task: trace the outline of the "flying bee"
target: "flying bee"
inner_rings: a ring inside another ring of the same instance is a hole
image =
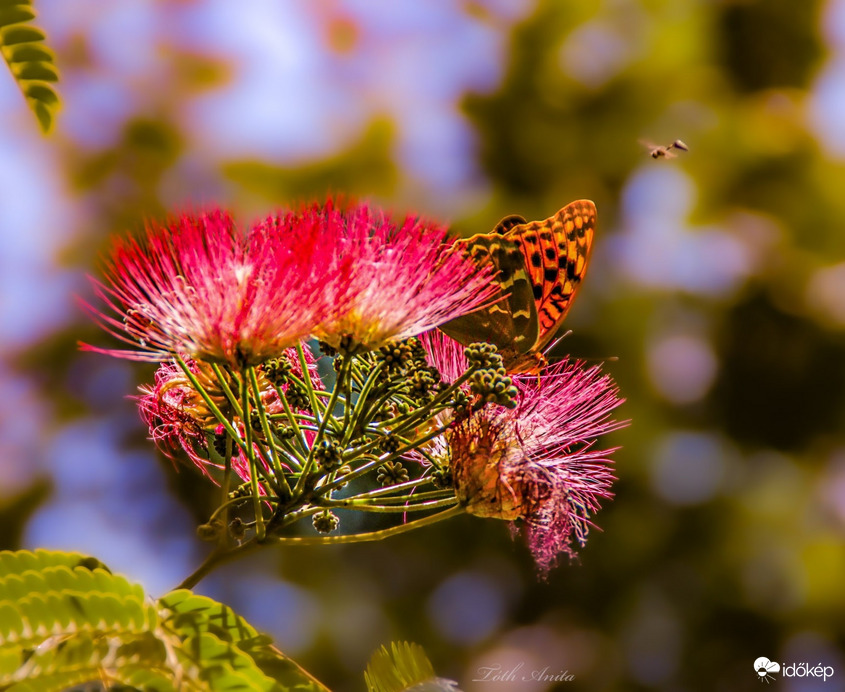
[[[672,150],[689,151],[688,147],[681,139],[677,139],[667,146],[660,146],[648,141],[640,140],[641,144],[648,148],[650,156],[655,159],[662,158],[670,159],[675,157],[678,155]]]

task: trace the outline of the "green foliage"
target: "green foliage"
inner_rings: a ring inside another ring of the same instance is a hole
[[[298,690],[302,692],[325,692],[325,688],[274,647],[268,640],[226,606],[183,590],[172,592],[155,604],[145,596],[141,587],[111,573],[98,561],[79,554],[42,551],[0,552],[0,690],[62,690],[74,685],[97,681],[140,689],[173,690]]]
[[[304,166],[287,168],[259,161],[242,160],[229,162],[222,167],[224,175],[242,188],[245,192],[275,203],[290,204],[292,200],[324,197],[327,190],[336,190],[355,195],[388,195],[394,190],[397,176],[391,157],[395,128],[389,120],[377,118],[368,125],[357,141],[351,143],[340,153]]]
[[[423,649],[417,644],[406,642],[393,642],[389,649],[383,646],[372,656],[365,672],[365,678],[369,692],[401,692],[412,689],[420,692],[426,690],[431,692],[457,690],[454,682],[436,677],[434,670]]]
[[[166,595],[158,603],[168,611],[163,626],[190,644],[191,652],[205,646],[204,656],[208,658],[208,652],[215,651],[218,655],[233,652],[254,662],[267,679],[281,683],[284,689],[306,692],[318,692],[326,688],[312,678],[293,661],[285,656],[272,645],[270,638],[259,633],[229,607],[181,588]],[[261,679],[256,676],[253,684],[259,684]],[[243,664],[245,658],[236,658]]]
[[[14,78],[35,115],[43,132],[48,133],[52,127],[55,115],[60,105],[58,94],[52,85],[59,80],[53,53],[42,44],[46,37],[43,31],[31,24],[36,15],[31,0],[0,0],[0,52],[8,65]]]

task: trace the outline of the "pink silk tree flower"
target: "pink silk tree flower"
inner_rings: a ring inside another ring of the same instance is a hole
[[[426,352],[428,364],[437,369],[444,381],[451,383],[466,371],[469,364],[465,354],[465,347],[460,343],[439,330],[434,329],[419,335],[420,342]]]
[[[313,205],[285,216],[278,225],[309,229],[313,226],[321,227],[341,257],[351,261],[351,270],[334,272],[334,280],[328,280],[325,287],[329,296],[349,297],[347,309],[321,322],[313,334],[334,348],[353,352],[376,349],[390,341],[411,337],[458,316],[489,304],[497,295],[498,290],[489,269],[480,270],[475,262],[450,248],[445,228],[410,216],[396,222],[389,216],[366,205],[349,205],[330,203],[323,205]]]
[[[614,478],[609,457],[614,450],[594,449],[597,437],[627,425],[611,418],[612,411],[622,403],[616,384],[597,367],[585,368],[577,362],[561,361],[548,367],[542,375],[513,378],[519,393],[516,408],[487,406],[465,418],[458,418],[451,429],[444,435],[457,499],[469,514],[522,523],[525,527],[529,546],[540,570],[544,574],[555,565],[561,552],[573,556],[572,538],[581,546],[585,543],[593,514],[599,510],[601,499],[613,497],[610,488]],[[446,379],[453,380],[467,368],[462,345],[439,333],[425,334],[421,340],[428,352],[430,361]]]
[[[164,454],[172,459],[177,451],[181,449],[200,471],[210,477],[209,466],[220,467],[211,461],[207,449],[207,437],[213,433],[218,424],[199,393],[193,387],[179,365],[175,363],[163,363],[155,373],[153,386],[140,386],[141,395],[137,397],[140,416],[149,429],[150,437]],[[197,361],[187,360],[187,367],[201,381],[205,378]],[[225,398],[219,394],[214,397],[216,403],[225,404]]]
[[[323,289],[324,282],[331,279],[343,285],[344,278],[330,274],[330,267],[338,271],[344,265],[335,261],[335,250],[319,236],[320,229],[302,229],[296,234],[271,234],[261,225],[247,235],[237,230],[230,216],[220,210],[195,216],[186,215],[166,226],[150,225],[141,240],[129,238],[116,241],[106,262],[104,283],[95,282],[96,292],[107,307],[103,310],[85,305],[104,329],[138,350],[112,350],[83,345],[85,349],[137,360],[162,361],[180,353],[198,360],[227,363],[238,368],[271,359],[309,334],[317,324],[331,319],[346,308],[343,289],[330,296]]]

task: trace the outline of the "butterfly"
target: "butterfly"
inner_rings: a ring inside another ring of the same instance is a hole
[[[578,200],[567,205],[551,217],[542,221],[527,222],[523,217],[515,215],[506,217],[490,232],[455,241],[455,246],[480,263],[491,263],[498,272],[497,277],[502,298],[488,306],[444,323],[439,328],[450,337],[465,345],[479,341],[486,341],[497,346],[505,368],[510,373],[538,373],[545,361],[542,351],[548,345],[563,322],[586,272],[596,224],[596,208],[591,200]]]

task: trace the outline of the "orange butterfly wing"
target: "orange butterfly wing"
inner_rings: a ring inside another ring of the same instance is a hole
[[[567,205],[546,220],[514,225],[505,233],[505,237],[517,241],[523,253],[526,267],[533,290],[539,323],[539,335],[532,351],[539,353],[554,337],[569,310],[586,272],[596,225],[597,212],[594,203],[588,200],[578,200]]]

